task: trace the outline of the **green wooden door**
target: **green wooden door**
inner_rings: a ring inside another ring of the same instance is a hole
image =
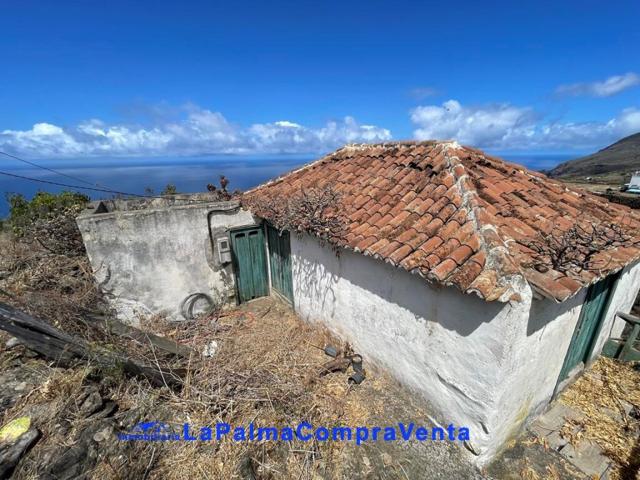
[[[269,248],[270,273],[272,288],[293,303],[293,287],[291,265],[290,233],[286,231],[279,234],[278,230],[267,224],[267,233]]]
[[[236,283],[239,301],[240,303],[269,294],[267,271],[267,266],[263,232],[262,227],[253,227],[231,231],[232,256],[236,278]]]
[[[559,382],[567,378],[571,371],[582,362],[586,364],[593,350],[596,341],[599,335],[601,326],[617,279],[617,275],[610,275],[589,288],[585,302],[582,307],[579,319],[560,375]]]

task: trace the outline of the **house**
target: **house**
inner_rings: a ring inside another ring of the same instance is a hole
[[[449,141],[347,146],[319,160],[248,192],[244,198],[254,214],[276,223],[278,214],[264,205],[281,205],[301,194],[329,186],[339,193],[340,203],[333,211],[346,217],[339,250],[307,233],[278,235],[270,225],[265,226],[270,240],[271,286],[285,296],[304,320],[322,322],[354,344],[358,351],[391,371],[398,379],[430,401],[441,422],[468,426],[473,433],[469,447],[482,463],[489,459],[536,414],[540,413],[559,390],[600,352],[607,337],[620,334],[624,323],[615,319],[615,311],[630,311],[640,286],[639,216],[629,209],[585,192],[574,190],[537,173]],[[582,229],[613,222],[625,231],[607,249],[577,268],[569,268],[556,257],[557,269],[543,260],[544,248],[578,241],[574,238]]]
[[[177,317],[184,311],[184,301],[195,293],[215,294],[231,302],[243,302],[272,293],[289,302],[303,319],[324,324],[351,343],[366,359],[386,368],[399,380],[429,401],[439,423],[469,427],[472,439],[466,445],[480,464],[489,460],[570,381],[599,354],[608,336],[618,336],[625,324],[614,313],[630,311],[640,287],[639,216],[633,211],[586,192],[573,190],[540,174],[452,142],[399,142],[370,145],[349,145],[310,164],[249,191],[238,201],[154,204],[145,208],[100,204],[77,220],[100,284],[124,313],[128,304],[150,313],[165,312]],[[310,205],[328,192],[333,203]]]

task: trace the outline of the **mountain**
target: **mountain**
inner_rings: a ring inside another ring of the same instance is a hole
[[[550,177],[597,177],[616,182],[628,181],[630,174],[640,169],[640,133],[636,133],[621,140],[593,154],[587,156],[562,163],[547,173]]]

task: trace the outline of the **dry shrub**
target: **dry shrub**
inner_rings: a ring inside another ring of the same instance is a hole
[[[564,230],[555,228],[549,232],[540,232],[535,239],[520,242],[526,247],[532,251],[533,261],[532,267],[544,272],[550,268],[563,273],[579,274],[583,271],[597,272],[610,267],[609,261],[601,254],[622,247],[631,247],[640,245],[640,241],[629,233],[634,231],[627,225],[622,225],[610,222],[595,223],[578,220],[571,228]]]
[[[89,197],[80,193],[64,191],[58,194],[38,191],[30,201],[20,194],[9,195],[7,199],[10,206],[10,216],[8,222],[11,226],[13,233],[27,243],[37,243],[46,250],[52,253],[70,256],[83,255],[85,250],[81,235],[75,220],[78,214],[85,208],[89,201]]]
[[[258,215],[270,221],[275,227],[281,231],[287,230],[299,234],[306,233],[316,236],[322,243],[327,242],[332,245],[339,245],[343,244],[347,222],[345,205],[341,201],[341,194],[330,185],[326,185],[322,187],[303,189],[287,197],[271,196],[264,194],[249,194],[242,199],[243,205],[250,209]]]
[[[0,235],[0,273],[0,301],[11,304],[31,314],[45,319],[54,325],[70,333],[97,340],[94,330],[88,332],[84,319],[87,311],[105,310],[105,306],[93,278],[91,267],[86,255],[70,255],[53,253],[36,243],[29,243],[24,238],[8,234]]]

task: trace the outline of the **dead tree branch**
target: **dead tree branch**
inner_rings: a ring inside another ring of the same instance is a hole
[[[338,246],[343,240],[346,227],[346,220],[340,194],[331,186],[322,187],[301,190],[296,194],[287,198],[268,196],[253,197],[242,202],[259,215],[267,219],[279,230],[288,230],[295,233],[307,233],[317,236],[321,241],[330,243]]]
[[[519,241],[523,245],[533,251],[533,261],[530,266],[544,272],[550,268],[559,272],[578,274],[583,271],[597,271],[606,269],[611,261],[598,254],[621,247],[639,246],[640,242],[627,233],[620,224],[608,222],[597,223],[583,222],[576,222],[576,224],[567,230],[554,229],[548,233],[539,233],[537,238],[527,241]]]

